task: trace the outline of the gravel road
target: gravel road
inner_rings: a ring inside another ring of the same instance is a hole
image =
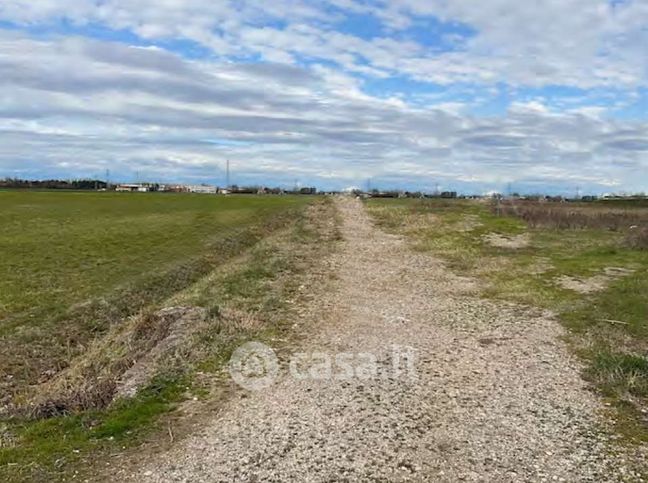
[[[244,397],[234,398],[201,431],[147,462],[131,476],[137,481],[597,481],[642,481],[631,470],[638,456],[621,451],[604,428],[603,404],[579,377],[580,366],[561,341],[562,328],[549,314],[478,298],[473,281],[452,275],[437,259],[411,250],[403,239],[385,233],[373,226],[359,201],[344,197],[336,201],[343,221],[341,248],[329,262],[336,275],[333,288],[306,308],[305,317],[315,321],[316,329],[296,351],[303,353],[346,354],[355,375],[333,363],[331,378],[312,378],[327,376],[324,356],[292,356],[300,371],[297,378],[288,374],[288,356],[281,356],[281,372],[275,384],[263,390],[241,392]]]

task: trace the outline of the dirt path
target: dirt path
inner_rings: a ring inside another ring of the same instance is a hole
[[[343,220],[344,243],[332,262],[337,272],[336,289],[308,308],[321,327],[299,351],[328,353],[371,353],[377,358],[378,376],[369,378],[297,379],[288,375],[285,359],[280,379],[272,386],[232,401],[221,413],[205,423],[203,430],[139,470],[133,478],[147,481],[401,481],[405,480],[460,481],[616,481],[633,479],[627,456],[613,453],[599,423],[601,404],[580,379],[578,365],[560,341],[561,327],[548,316],[509,305],[497,305],[475,297],[471,281],[455,277],[429,256],[412,252],[400,238],[385,234],[372,226],[360,202],[348,198],[337,201]],[[400,346],[400,372],[393,365],[394,346]],[[369,369],[367,355],[356,359],[357,367]]]

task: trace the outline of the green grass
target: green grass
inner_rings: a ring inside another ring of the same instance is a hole
[[[277,228],[286,225],[294,214],[313,199],[306,197],[223,196],[107,193],[6,191],[0,193],[0,285],[0,341],[6,349],[0,360],[0,373],[5,375],[0,382],[0,404],[8,395],[19,394],[22,387],[42,379],[42,374],[60,371],[94,339],[118,322],[143,311],[190,285],[228,259],[253,245]]]
[[[106,461],[108,454],[120,454],[133,450],[144,440],[168,437],[165,422],[175,417],[172,411],[187,397],[207,398],[211,389],[197,373],[213,373],[207,381],[218,379],[233,350],[240,344],[249,340],[265,341],[276,348],[275,338],[289,338],[292,325],[285,299],[293,295],[301,282],[300,275],[331,246],[323,231],[313,227],[312,211],[319,207],[321,213],[317,216],[323,220],[333,215],[329,200],[313,201],[295,200],[285,199],[287,210],[278,209],[279,222],[274,226],[268,218],[251,223],[250,227],[211,245],[199,260],[210,259],[209,254],[213,247],[238,246],[236,240],[250,238],[242,250],[234,250],[228,260],[220,260],[216,266],[208,264],[199,276],[190,277],[159,304],[153,304],[147,311],[162,306],[197,306],[209,309],[209,322],[195,331],[179,357],[170,356],[162,365],[162,371],[132,400],[119,400],[101,409],[89,409],[40,420],[17,417],[0,421],[0,479],[5,481],[68,480],[78,472],[78,478],[93,474],[93,463]],[[248,315],[259,323],[250,325],[244,323]],[[291,208],[301,208],[304,203],[310,203],[308,210]],[[250,200],[232,198],[241,204]],[[242,315],[242,322],[232,315]],[[290,223],[282,221],[285,214]],[[267,227],[257,233],[259,226]],[[112,364],[108,357],[104,364]]]
[[[228,234],[257,222],[263,217],[305,202],[305,198],[244,196],[226,197],[195,195],[34,192],[0,192],[0,266],[0,328],[27,322],[36,324],[73,305],[104,294],[151,272],[161,272],[180,262],[201,254],[214,247]]]
[[[173,409],[174,405],[185,397],[186,379],[175,376],[158,377],[136,397],[127,401],[123,401],[104,411],[86,411],[81,413],[35,421],[15,419],[0,426],[6,434],[12,434],[13,445],[0,446],[0,476],[7,481],[43,481],[62,480],[74,473],[73,467],[87,469],[92,454],[105,454],[109,451],[118,452],[138,444],[143,436],[152,431],[152,425],[161,415]]]
[[[648,274],[648,251],[627,248],[624,243],[624,233],[600,229],[565,230],[541,228],[528,228],[523,221],[515,217],[494,215],[488,204],[466,201],[406,200],[368,200],[367,205],[370,212],[384,228],[407,235],[416,249],[432,252],[445,259],[451,269],[482,279],[484,297],[507,300],[549,309],[557,313],[570,332],[569,342],[587,363],[586,375],[623,413],[621,428],[628,438],[648,441],[648,426],[639,411],[648,408]],[[602,274],[606,267],[624,268],[634,271],[620,278],[610,279],[604,290],[583,294],[563,287],[556,281],[562,276],[584,279]],[[529,245],[516,248],[497,248],[486,242],[482,236],[495,233],[512,237],[525,232],[529,238]],[[593,209],[600,210],[603,203],[592,204]],[[642,209],[641,205],[633,205],[633,209]]]

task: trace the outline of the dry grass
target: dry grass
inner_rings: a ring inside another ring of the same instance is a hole
[[[575,229],[602,229],[616,231],[624,231],[629,230],[631,226],[648,227],[648,209],[639,207],[613,207],[596,204],[570,203],[553,203],[518,201],[506,201],[493,205],[493,212],[503,215],[514,216],[521,218],[532,228]]]
[[[532,228],[545,228],[563,230],[572,229],[597,229],[621,232],[625,234],[624,244],[627,248],[644,250],[648,248],[648,208],[641,205],[634,206],[629,203],[625,205],[608,206],[599,204],[569,203],[551,203],[520,201],[504,201],[492,206],[493,213],[508,216],[514,216],[522,219]]]
[[[242,310],[228,307],[218,311],[197,307],[171,307],[138,316],[126,323],[114,328],[112,332],[99,340],[83,355],[74,360],[73,364],[47,383],[38,387],[37,393],[25,407],[19,409],[30,418],[43,418],[93,409],[105,408],[118,398],[133,397],[159,373],[176,369],[181,370],[197,360],[192,351],[196,336],[207,331],[212,331],[226,337],[258,331],[264,323],[255,314]]]
[[[0,424],[0,449],[5,448],[14,448],[17,442],[15,437],[6,424]]]
[[[73,360],[69,367],[62,371],[49,381],[36,387],[33,395],[26,394],[26,403],[15,408],[15,412],[34,418],[51,417],[91,409],[106,408],[114,399],[122,376],[140,361],[156,350],[161,358],[163,352],[172,352],[181,342],[176,334],[182,333],[183,337],[194,330],[198,330],[207,318],[205,309],[190,307],[175,307],[142,314],[114,327],[107,335],[96,340],[86,352]],[[175,335],[174,343],[163,344]],[[152,367],[151,378],[156,371]],[[141,382],[148,382],[149,377]]]
[[[626,246],[630,248],[644,250],[648,250],[648,226],[644,226],[631,229],[626,236],[625,241]]]

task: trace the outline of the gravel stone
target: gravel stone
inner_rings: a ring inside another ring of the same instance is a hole
[[[647,456],[644,448],[624,449],[611,445],[602,403],[579,376],[580,366],[561,341],[563,329],[550,313],[478,298],[474,281],[451,274],[438,259],[411,250],[402,238],[381,232],[371,223],[360,201],[340,197],[336,202],[343,221],[341,249],[329,261],[336,273],[334,289],[312,300],[303,317],[318,319],[317,329],[297,351],[331,353],[370,353],[376,356],[377,375],[366,378],[314,380],[297,380],[284,374],[273,386],[240,399],[234,397],[201,431],[176,444],[168,453],[156,455],[131,477],[138,481],[379,481],[641,481],[631,466]],[[393,346],[412,349],[416,378],[406,371],[398,374],[393,367]]]

